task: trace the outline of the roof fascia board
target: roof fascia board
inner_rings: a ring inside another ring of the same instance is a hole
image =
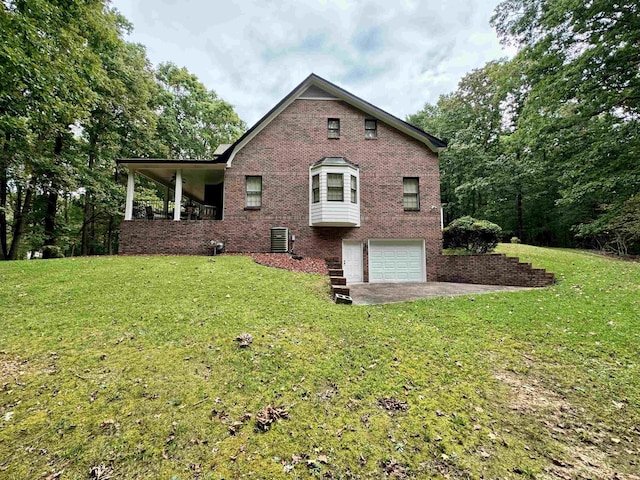
[[[446,148],[437,146],[427,138],[414,131],[409,124],[388,113],[337,87],[329,83],[320,82],[316,85],[328,91],[332,94],[371,116],[388,124],[426,145],[433,151],[437,153]]]
[[[230,155],[227,161],[227,167],[231,166],[236,154],[273,120],[276,117],[281,113],[309,87],[312,83],[313,78],[311,76],[306,79],[286,97],[273,109],[254,126],[251,132],[236,145],[232,145],[233,150]]]
[[[154,160],[140,159],[118,159],[116,164],[135,170],[142,169],[165,168],[171,168],[182,169],[186,168],[191,169],[200,169],[219,170],[224,169],[224,164],[218,164],[207,161],[167,161],[155,159]]]

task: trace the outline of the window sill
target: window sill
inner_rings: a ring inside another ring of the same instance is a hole
[[[404,211],[407,212],[416,212],[420,211],[420,208],[404,208]]]
[[[261,206],[248,206],[244,207],[244,210],[260,210],[261,208]]]

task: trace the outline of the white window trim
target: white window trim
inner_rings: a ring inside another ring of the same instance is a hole
[[[309,201],[309,226],[332,226],[313,223],[314,211],[322,210],[327,206],[340,206],[351,213],[357,221],[348,225],[334,225],[337,226],[349,226],[360,227],[361,188],[361,183],[359,173],[359,167],[354,165],[323,165],[319,165],[311,166],[309,172],[308,203]],[[338,173],[343,175],[343,201],[329,201],[327,198],[327,173]],[[319,202],[313,203],[313,175],[319,175],[319,186],[320,198]],[[351,176],[356,177],[357,187],[356,203],[351,203]]]
[[[263,181],[262,176],[258,175],[245,175],[245,209],[252,210],[257,210],[262,208],[263,202]],[[254,179],[256,178],[260,179],[260,190],[249,190],[249,179]],[[259,205],[249,205],[249,201],[250,195],[260,196],[259,197],[260,202]]]

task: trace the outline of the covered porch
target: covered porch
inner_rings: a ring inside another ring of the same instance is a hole
[[[120,159],[116,162],[128,169],[127,191],[124,220],[222,220],[224,205],[224,178],[225,164],[215,163],[209,160],[132,159]],[[160,201],[136,198],[136,175],[144,176],[159,185],[163,197]]]

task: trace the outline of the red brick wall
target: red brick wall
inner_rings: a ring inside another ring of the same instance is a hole
[[[205,253],[210,238],[223,239],[229,252],[269,252],[271,227],[287,227],[296,238],[294,247],[297,254],[312,257],[341,257],[342,240],[395,239],[425,239],[428,280],[435,280],[441,251],[440,208],[440,193],[438,159],[425,145],[378,121],[378,139],[364,139],[364,114],[342,101],[296,100],[268,125],[236,155],[230,168],[225,171],[224,220],[214,222],[133,221],[121,223],[121,253]],[[361,227],[309,227],[309,165],[327,156],[344,157],[360,166]],[[262,209],[245,211],[245,175],[261,175],[263,180]],[[403,177],[419,177],[421,211],[405,212],[403,208]],[[327,118],[340,118],[340,139],[327,139]]]
[[[440,208],[440,187],[437,155],[421,143],[378,121],[378,139],[364,139],[364,124],[365,114],[342,101],[296,100],[239,152],[225,173],[225,200],[224,223],[246,231],[247,235],[229,236],[229,251],[268,251],[270,247],[269,233],[272,226],[287,226],[296,237],[295,250],[301,255],[319,257],[341,256],[342,239],[365,241],[378,238],[425,239],[428,279],[435,280],[437,261],[441,251]],[[309,227],[309,165],[327,156],[344,157],[360,166],[361,227]],[[263,179],[263,209],[256,211],[245,211],[245,175],[261,175]],[[420,212],[405,212],[403,206],[403,177],[420,177]],[[340,139],[327,139],[327,118],[340,118]]]
[[[440,261],[441,268],[437,275],[437,281],[479,284],[536,287],[546,286],[554,283],[554,274],[541,269],[534,268],[529,264],[519,262],[518,258],[506,256],[502,254],[493,254],[489,255],[442,255]]]
[[[222,240],[221,222],[208,221],[138,220],[120,222],[119,254],[180,254],[205,255],[211,253],[210,240]]]

